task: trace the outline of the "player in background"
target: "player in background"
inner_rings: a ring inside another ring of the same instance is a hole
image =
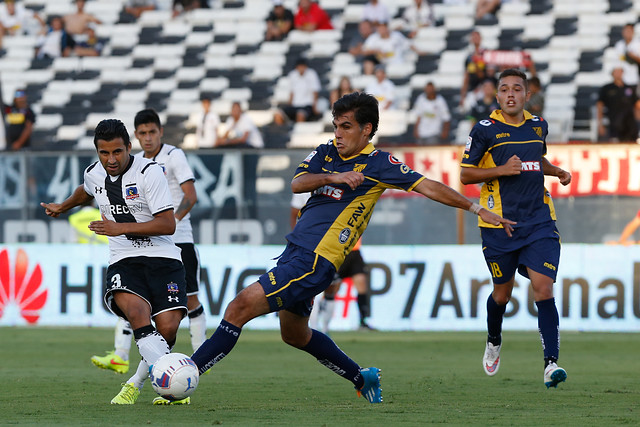
[[[635,244],[640,243],[640,241],[636,241],[631,238],[636,230],[640,227],[640,209],[634,218],[629,221],[624,228],[618,240],[611,242],[607,242],[610,244],[619,244],[627,246]]]
[[[388,153],[376,150],[370,142],[377,130],[379,121],[378,101],[369,94],[356,92],[344,96],[334,103],[332,111],[335,138],[315,149],[299,164],[291,184],[293,193],[314,192],[303,208],[298,221],[292,232],[287,235],[288,244],[278,260],[276,266],[240,292],[227,306],[222,320],[214,334],[191,356],[202,374],[229,354],[236,344],[245,324],[256,317],[277,311],[280,323],[281,336],[284,342],[313,356],[323,365],[352,383],[357,391],[371,403],[382,402],[379,369],[373,367],[363,369],[343,352],[328,336],[309,327],[309,316],[314,297],[329,286],[337,270],[367,227],[374,207],[381,194],[388,188],[414,191],[447,205],[469,210],[481,216],[483,220],[493,224],[506,224],[505,229],[509,234],[512,222],[482,208],[442,183],[425,178],[394,158]]]
[[[163,128],[157,113],[151,109],[145,109],[137,113],[134,119],[135,135],[144,151],[136,153],[136,157],[151,159],[161,166],[167,179],[173,202],[176,222],[176,230],[173,236],[173,241],[181,250],[181,258],[186,271],[187,294],[187,304],[192,347],[194,352],[206,338],[206,320],[204,310],[198,298],[200,265],[198,253],[194,243],[190,218],[190,211],[197,201],[197,197],[194,184],[195,178],[182,149],[162,143]],[[115,332],[115,350],[109,352],[104,356],[94,356],[90,359],[97,367],[113,370],[120,373],[127,373],[129,366],[129,353],[132,331],[130,325],[119,317]]]
[[[185,273],[180,256],[180,250],[173,242],[171,235],[175,232],[176,224],[170,190],[162,169],[156,162],[131,155],[131,143],[127,129],[120,120],[108,119],[100,122],[95,129],[94,142],[99,160],[84,170],[84,182],[62,203],[41,203],[47,215],[56,217],[74,207],[95,201],[102,214],[102,220],[90,222],[89,229],[99,235],[109,237],[110,256],[104,300],[106,306],[115,314],[126,319],[132,326],[135,340],[141,356],[138,372],[148,376],[149,367],[174,346],[180,321],[187,314]],[[111,400],[111,404],[135,404],[144,381],[136,383],[129,381],[123,384],[121,391]]]
[[[557,176],[562,186],[571,183],[571,173],[549,163],[545,156],[547,149],[545,139],[548,133],[547,122],[523,109],[529,95],[526,75],[519,70],[507,69],[500,74],[498,85],[497,100],[501,108],[493,112],[488,120],[481,120],[472,128],[462,159],[461,180],[464,185],[482,183],[480,205],[494,213],[518,221],[510,238],[506,236],[499,225],[479,219],[484,257],[491,273],[494,287],[487,301],[487,317],[488,335],[483,361],[485,373],[491,376],[496,374],[500,366],[501,334],[503,317],[513,289],[516,270],[530,280],[538,312],[538,325],[544,353],[544,382],[547,387],[555,387],[567,377],[565,370],[557,366],[559,351],[559,320],[553,292],[560,255],[560,236],[555,224],[556,216],[551,198],[544,186],[544,175]]]

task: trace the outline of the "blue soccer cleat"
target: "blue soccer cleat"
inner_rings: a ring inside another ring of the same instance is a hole
[[[361,369],[360,372],[364,379],[364,384],[361,389],[357,390],[358,397],[362,396],[367,399],[371,403],[381,403],[383,399],[382,399],[380,382],[381,370],[374,367]]]
[[[558,384],[565,381],[567,377],[566,371],[562,368],[557,366],[557,364],[552,362],[545,368],[544,375],[544,382],[547,388],[553,387],[557,388]]]

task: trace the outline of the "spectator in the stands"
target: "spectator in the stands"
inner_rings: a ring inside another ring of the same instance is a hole
[[[216,146],[221,148],[230,146],[238,148],[263,148],[264,144],[262,136],[259,130],[251,118],[247,114],[243,112],[239,102],[233,102],[231,112],[225,124],[225,132],[222,137],[218,140]]]
[[[381,110],[395,109],[396,90],[396,86],[391,80],[387,78],[385,66],[380,64],[375,67],[375,80],[371,81],[366,87],[364,91],[369,94],[373,95],[377,99]]]
[[[532,76],[528,81],[528,86],[530,94],[529,100],[525,104],[525,110],[529,111],[532,114],[538,116],[542,116],[544,109],[544,95],[542,91],[540,79],[536,76]]]
[[[22,88],[15,91],[13,103],[11,106],[5,106],[4,116],[5,120],[7,145],[8,150],[16,151],[30,147],[30,139],[32,134],[36,116],[29,106],[26,93]]]
[[[330,92],[330,105],[333,106],[334,102],[341,98],[343,96],[354,92],[355,90],[352,85],[351,81],[348,76],[343,76],[340,80],[338,86]]]
[[[158,9],[157,6],[156,0],[127,0],[121,13],[119,23],[132,23],[137,21],[144,12]]]
[[[30,20],[34,19],[38,21],[43,29],[46,27],[46,23],[38,14],[27,8],[23,4],[18,3],[14,0],[6,0],[0,4],[0,48],[2,47],[3,37],[6,35],[18,35],[25,34],[28,29]]]
[[[172,12],[173,18],[183,13],[191,11],[200,8],[209,8],[208,1],[206,0],[173,0],[172,7]]]
[[[328,30],[333,28],[330,18],[326,11],[321,8],[317,3],[310,0],[300,0],[298,10],[294,17],[294,25],[295,29],[308,32],[312,32],[318,30]]]
[[[640,63],[640,41],[634,38],[635,31],[634,28],[634,24],[625,24],[622,30],[622,39],[617,42],[614,46],[614,48],[619,57],[620,61],[619,66],[623,68],[624,72],[623,78],[626,85],[637,86],[639,81]]]
[[[472,125],[482,120],[489,119],[491,113],[495,110],[500,108],[496,98],[496,83],[491,79],[485,79],[480,86],[482,97],[478,99],[471,109],[468,118],[472,121]]]
[[[65,57],[69,56],[72,52],[75,46],[75,43],[72,37],[65,31],[63,18],[57,15],[53,15],[49,17],[50,24],[46,33],[40,35],[37,42],[36,57],[40,59],[50,58]]]
[[[90,24],[87,30],[86,36],[87,35],[86,39],[76,43],[73,51],[75,55],[80,57],[89,56],[100,56],[101,53],[104,46],[104,42],[97,37],[94,24]]]
[[[317,107],[318,96],[321,88],[320,80],[316,71],[309,67],[306,59],[302,57],[296,61],[296,66],[288,75],[290,90],[289,104],[282,107],[282,112],[276,112],[274,120],[279,124],[286,122],[283,114],[290,119],[297,122],[316,120],[319,114]]]
[[[495,16],[495,15],[500,8],[502,3],[502,2],[506,0],[478,0],[476,4],[476,12],[475,14],[476,20],[487,19]]]
[[[640,101],[636,92],[636,87],[624,84],[624,71],[622,67],[615,67],[612,72],[613,82],[607,84],[601,87],[596,105],[598,132],[599,140],[605,142],[636,142],[638,135],[638,128],[636,119],[640,110]],[[604,120],[605,113],[608,120],[608,133]]]
[[[376,27],[376,32],[367,38],[363,46],[363,55],[365,56],[363,64],[363,73],[368,75],[373,74],[373,70],[377,64],[403,63],[406,56],[412,48],[410,41],[404,35],[398,31],[390,31],[387,22],[381,22]]]
[[[414,0],[412,4],[405,9],[402,15],[403,24],[401,29],[406,32],[409,38],[414,38],[420,29],[420,28],[432,26],[435,24],[435,20],[432,5],[426,0]]]
[[[210,95],[203,94],[201,97],[201,104],[202,110],[197,122],[196,131],[197,144],[198,148],[211,148],[216,146],[221,122],[219,115],[212,109],[212,101]]]
[[[416,116],[416,122],[414,128],[414,136],[417,143],[421,145],[435,145],[447,143],[449,135],[451,117],[449,109],[445,100],[437,91],[433,82],[427,82],[423,92],[417,97],[413,107],[413,111]]]
[[[86,2],[85,0],[74,0],[76,5],[76,12],[64,16],[64,28],[67,33],[73,37],[76,42],[82,41],[87,38],[87,31],[90,24],[101,24],[101,21],[93,15],[88,13],[84,10]]]
[[[369,0],[364,6],[363,11],[362,20],[371,22],[375,25],[381,22],[389,22],[391,18],[389,11],[385,4],[380,2],[379,0]]]
[[[460,93],[460,107],[464,106],[468,93],[473,91],[477,88],[479,84],[487,78],[486,69],[486,65],[483,58],[484,53],[486,49],[481,48],[482,36],[476,29],[470,33],[470,41],[472,49],[471,53],[466,57],[464,66],[465,68],[463,82]]]
[[[357,62],[362,62],[363,58],[363,49],[364,43],[369,36],[375,32],[375,28],[370,21],[361,21],[358,25],[358,33],[353,36],[349,41],[348,48],[349,53],[354,56]]]
[[[282,0],[273,0],[273,7],[266,20],[267,27],[265,37],[265,41],[278,41],[282,40],[286,37],[293,27],[294,17],[292,11],[284,7]]]

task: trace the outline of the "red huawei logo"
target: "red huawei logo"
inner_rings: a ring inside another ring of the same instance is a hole
[[[45,305],[47,298],[47,289],[42,288],[42,272],[39,264],[36,265],[28,278],[28,255],[21,249],[18,250],[16,255],[15,264],[11,267],[10,263],[8,250],[5,249],[0,252],[0,318],[2,317],[6,309],[11,303],[15,303],[20,310],[21,316],[29,323],[36,323],[40,316],[40,311]]]

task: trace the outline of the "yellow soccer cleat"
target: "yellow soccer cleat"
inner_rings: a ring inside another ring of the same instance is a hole
[[[107,352],[105,356],[99,356],[95,355],[91,357],[91,362],[96,366],[103,369],[107,369],[115,371],[117,373],[123,374],[129,371],[129,360],[123,360],[120,356],[116,355],[114,351],[109,351],[111,352]]]
[[[190,397],[187,397],[183,399],[179,400],[175,400],[173,401],[159,396],[153,399],[153,405],[189,405],[190,403]]]
[[[140,390],[132,383],[122,383],[123,386],[120,392],[111,400],[111,404],[128,405],[136,404],[135,403],[140,394]]]

